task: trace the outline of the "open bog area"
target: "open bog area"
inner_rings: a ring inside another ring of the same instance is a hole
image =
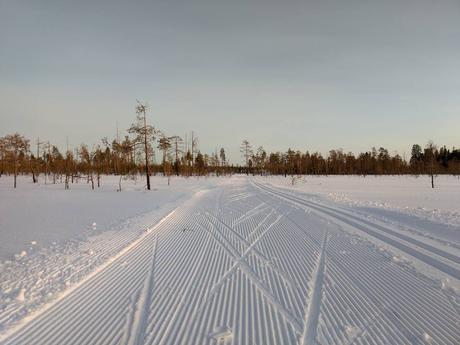
[[[45,179],[41,176],[38,183],[33,185],[31,177],[18,177],[18,188],[14,191],[12,177],[4,176],[0,179],[0,259],[8,259],[16,254],[20,255],[36,252],[38,248],[65,243],[66,240],[80,240],[92,235],[100,234],[109,230],[119,230],[130,226],[130,222],[141,222],[138,227],[145,225],[172,209],[198,191],[214,187],[223,181],[211,177],[171,178],[169,187],[167,179],[160,177],[152,178],[152,193],[145,191],[145,178],[138,176],[131,178],[123,178],[121,182],[122,192],[117,192],[120,180],[118,176],[102,176],[101,187],[94,190],[84,177],[79,179],[78,183],[71,184],[70,190],[64,190],[63,182],[54,184],[50,177],[45,185]]]
[[[94,190],[84,180],[64,191],[62,184],[33,184],[23,177],[14,191],[7,177],[1,179],[0,210],[2,245],[0,289],[0,344],[297,344],[458,344],[460,337],[459,297],[460,285],[460,230],[452,222],[455,218],[432,217],[414,212],[435,210],[441,215],[458,215],[455,177],[438,177],[436,190],[431,190],[425,178],[403,177],[306,177],[292,185],[290,178],[237,175],[231,177],[173,178],[169,187],[165,177],[152,178],[153,191],[145,192],[142,178],[123,182],[123,190],[117,193],[118,178],[103,176],[101,188]]]
[[[408,175],[380,176],[329,175],[331,176],[311,176],[294,178],[294,185],[292,177],[273,176],[264,178],[267,182],[279,187],[291,189],[308,194],[324,198],[350,206],[375,208],[375,212],[391,210],[418,217],[458,227],[460,226],[460,176],[442,175],[435,177],[435,188],[431,188],[430,177],[426,175],[416,176]]]

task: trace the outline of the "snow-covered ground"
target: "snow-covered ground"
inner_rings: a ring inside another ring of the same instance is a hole
[[[70,239],[79,240],[111,230],[130,227],[129,222],[138,221],[144,216],[160,215],[173,208],[199,190],[212,187],[223,181],[213,178],[172,178],[169,187],[164,177],[152,177],[152,192],[145,191],[145,177],[138,176],[134,179],[122,179],[122,192],[117,192],[119,182],[119,178],[114,176],[102,176],[101,186],[93,191],[85,178],[80,179],[79,183],[71,184],[69,190],[64,190],[64,184],[45,183],[41,176],[38,184],[33,184],[31,177],[18,177],[18,189],[12,189],[13,182],[12,177],[3,176],[0,181],[0,259],[8,259],[15,255],[24,256],[41,248],[64,243]]]
[[[102,176],[101,187],[91,191],[91,185],[86,183],[86,179],[80,179],[79,183],[71,184],[69,190],[65,190],[62,183],[53,184],[40,179],[38,184],[33,184],[30,177],[18,177],[18,189],[12,189],[12,177],[3,176],[0,181],[0,331],[24,317],[61,293],[80,280],[138,238],[150,227],[169,212],[198,192],[213,188],[226,181],[218,178],[172,178],[169,187],[164,177],[151,177],[152,191],[145,191],[145,180],[143,176],[122,180],[122,192],[117,192],[120,178],[113,176]]]
[[[458,212],[457,195],[450,194],[450,188],[438,188],[437,200],[422,191],[424,185],[408,177],[407,183],[396,182],[395,177],[372,178],[363,188],[357,177],[317,177],[323,183],[313,186],[314,177],[293,187],[285,179],[235,176],[231,178],[174,179],[170,188],[162,178],[154,178],[155,192],[144,192],[142,182],[126,184],[126,191],[117,194],[115,183],[108,183],[104,190],[91,191],[86,184],[68,191],[61,190],[62,186],[33,186],[23,183],[16,192],[2,185],[0,218],[17,217],[1,224],[2,241],[15,236],[15,224],[23,224],[38,229],[33,236],[24,231],[26,247],[15,247],[15,254],[0,262],[0,345],[161,344],[451,344],[460,344],[460,232],[444,214]],[[43,188],[42,199],[50,199],[40,213],[47,217],[21,219],[20,204]],[[75,226],[60,238],[48,231],[47,216],[64,227],[66,219]],[[431,219],[412,213],[418,207],[439,210],[443,217]],[[93,207],[78,209],[71,198],[76,198],[82,203],[89,202]],[[346,202],[329,197],[331,193],[348,193]],[[374,207],[377,202],[387,202],[391,207]],[[73,205],[71,212],[58,204]],[[411,193],[401,191],[400,186],[409,188]],[[100,199],[87,201],[99,193]],[[347,180],[350,186],[338,188]],[[54,206],[62,211],[57,217]],[[91,208],[99,208],[99,212],[91,213]],[[391,188],[395,196],[385,193]],[[446,183],[454,183],[446,177]]]
[[[398,212],[441,223],[460,227],[460,177],[450,175],[440,175],[435,178],[435,189],[431,188],[430,177],[426,176],[415,177],[411,176],[334,176],[309,176],[296,179],[293,186],[290,175],[286,178],[278,176],[263,178],[268,182],[277,187],[288,188],[306,193],[310,195],[316,195],[328,198],[333,201],[357,207],[367,207]]]

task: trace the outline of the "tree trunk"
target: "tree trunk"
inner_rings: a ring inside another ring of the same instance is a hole
[[[117,191],[120,192],[121,192],[122,189],[121,188],[122,175],[120,175],[119,182],[119,187]]]
[[[147,186],[147,190],[151,190],[150,183],[149,161],[148,156],[148,149],[147,136],[146,117],[145,110],[144,113],[144,142],[145,156],[145,160],[146,168],[145,166],[146,174]]]
[[[15,157],[14,164],[14,188],[16,188],[17,184],[17,164],[16,159]]]

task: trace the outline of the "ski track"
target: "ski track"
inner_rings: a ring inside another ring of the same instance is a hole
[[[418,261],[447,278],[459,279],[460,259],[457,248],[447,248],[413,237],[390,224],[378,223],[348,209],[320,204],[297,194],[270,187],[259,179],[241,179],[189,200],[133,242],[135,234],[121,235],[112,243],[96,242],[100,246],[119,254],[69,292],[15,330],[0,338],[0,345],[70,345],[237,344],[258,345],[281,344],[460,344],[459,297],[455,291],[441,288],[440,283],[402,262],[396,262],[369,241],[376,239]],[[8,325],[13,314],[27,307],[25,301],[0,311],[0,330]],[[55,262],[46,267],[47,272],[61,270],[60,262]]]

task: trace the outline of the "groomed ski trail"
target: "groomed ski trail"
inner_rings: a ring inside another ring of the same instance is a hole
[[[459,255],[455,248],[445,249],[410,237],[386,224],[377,224],[346,209],[316,203],[302,196],[276,189],[259,180],[243,177],[233,177],[231,182],[188,201],[77,285],[64,292],[61,297],[9,332],[0,341],[0,345],[49,345],[202,344],[268,345],[273,344],[440,344],[452,345],[460,343],[458,296],[455,291],[443,288],[440,283],[401,262],[396,261],[371,243],[376,239],[433,269],[447,278],[455,278]]]

